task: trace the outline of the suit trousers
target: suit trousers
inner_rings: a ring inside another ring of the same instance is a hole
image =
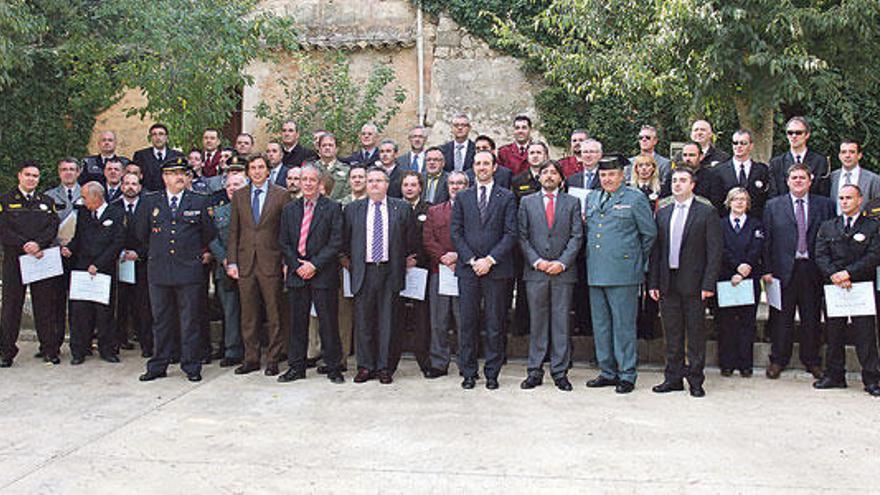
[[[69,258],[62,258],[62,262],[64,266],[64,272],[62,276],[52,279],[57,281],[58,286],[55,290],[55,301],[56,299],[55,310],[56,318],[55,327],[57,339],[57,343],[59,350],[63,345],[70,321],[71,309],[71,302],[69,298],[70,275]]]
[[[571,358],[571,349],[569,335],[569,315],[574,287],[574,283],[560,281],[555,277],[548,276],[545,280],[525,281],[530,317],[530,333],[528,361],[528,374],[543,376],[543,361],[550,346],[550,372],[554,379],[564,377],[567,373]]]
[[[476,278],[459,277],[459,299],[461,322],[459,333],[459,370],[463,377],[476,377],[478,373],[477,351],[479,342],[480,318],[480,305],[484,304],[486,343],[484,351],[485,356],[484,373],[487,378],[498,378],[505,355],[504,340],[504,322],[508,306],[507,295],[511,279],[491,279],[485,276]]]
[[[150,284],[150,298],[153,317],[153,339],[156,353],[147,363],[147,370],[151,373],[165,372],[179,344],[181,369],[188,374],[198,374],[201,370],[202,347],[201,328],[201,315],[203,291],[203,283],[173,286]],[[175,337],[179,329],[179,339]]]
[[[333,289],[317,289],[306,286],[302,287],[288,288],[289,302],[291,313],[291,325],[288,338],[288,363],[291,369],[305,372],[308,346],[310,312],[313,304],[317,313],[323,353],[329,371],[335,371],[339,368],[341,351],[338,326],[338,306],[337,291]]]
[[[2,310],[0,310],[0,356],[13,359],[19,351],[16,345],[20,330],[22,309],[25,297],[26,286],[22,285],[18,257],[10,248],[3,258]],[[55,308],[56,299],[57,277],[32,283],[30,287],[35,328],[40,342],[39,350],[45,357],[56,357],[60,351],[60,344],[56,328],[57,316]]]
[[[152,322],[149,297],[149,286],[147,277],[146,262],[136,262],[135,284],[118,283],[118,301],[117,328],[126,335],[130,327],[134,331],[142,350],[149,353],[153,353],[152,328]]]
[[[392,370],[397,369],[402,352],[409,351],[413,353],[420,368],[423,372],[430,367],[429,351],[430,343],[429,300],[422,301],[406,298],[399,298],[398,307],[399,320],[401,324],[401,330],[398,334],[398,338],[392,341]]]
[[[718,329],[718,355],[719,367],[723,370],[746,370],[751,371],[753,367],[753,348],[756,332],[756,317],[757,305],[751,305],[722,308],[718,308],[715,321]]]
[[[821,336],[820,321],[823,291],[817,268],[811,260],[795,260],[791,281],[782,290],[782,311],[771,308],[773,324],[770,362],[784,367],[788,366],[791,357],[794,338],[794,318],[796,308],[800,317],[800,360],[807,367],[821,365],[821,358],[819,352]]]
[[[287,329],[281,329],[281,306],[283,302],[282,276],[268,276],[261,274],[254,270],[250,275],[239,278],[238,282],[242,316],[241,321],[241,329],[244,346],[244,361],[249,364],[259,365],[261,361],[261,335],[263,308],[267,319],[267,334],[266,357],[268,363],[277,364],[279,360],[285,344]]]
[[[92,338],[96,333],[100,356],[112,356],[117,354],[119,342],[118,342],[113,319],[113,302],[112,297],[110,305],[104,305],[99,303],[84,301],[71,301],[71,318],[70,347],[72,356],[76,358],[82,358],[91,353]]]
[[[449,344],[449,330],[454,327],[459,330],[461,322],[459,302],[459,297],[439,295],[439,274],[431,274],[429,285],[429,302],[431,326],[430,351],[430,364],[433,369],[447,371],[451,358],[451,348]]]
[[[593,335],[591,308],[589,300],[589,287],[587,283],[586,257],[584,255],[584,249],[582,249],[577,259],[578,280],[575,286],[573,294],[573,304],[575,316],[574,325],[579,331],[577,334],[582,335]]]
[[[241,333],[241,306],[239,293],[237,284],[234,280],[230,279],[224,274],[219,274],[214,278],[217,282],[215,286],[215,292],[221,301],[224,317],[224,357],[231,359],[242,359],[244,355],[244,348]]]
[[[845,345],[847,341],[847,332],[852,331],[853,342],[861,368],[862,381],[865,386],[877,383],[880,379],[880,364],[878,364],[878,352],[875,321],[875,316],[858,316],[852,318],[852,323],[847,326],[847,318],[828,318],[827,325],[826,367],[825,374],[833,380],[845,381]]]
[[[589,302],[591,310],[593,332],[597,359],[601,375],[609,379],[617,379],[635,383],[637,376],[637,332],[636,327],[639,285],[624,285],[620,286],[589,286]]]
[[[705,305],[700,293],[684,294],[676,289],[676,275],[674,271],[669,279],[669,291],[661,295],[660,310],[666,338],[666,358],[665,379],[669,382],[680,382],[685,378],[692,387],[701,386],[705,379],[704,372],[706,348]]]
[[[353,323],[352,318],[354,305],[353,298],[347,298],[343,296],[343,289],[340,285],[338,292],[337,300],[338,306],[339,337],[341,345],[340,369],[347,369],[347,358],[351,354],[353,335]],[[321,349],[322,345],[319,333],[319,319],[311,315],[309,323],[308,347],[307,358],[312,359],[321,356]]]
[[[367,263],[365,269],[365,273],[362,287],[355,297],[355,325],[357,364],[358,368],[373,372],[384,371],[391,372],[393,363],[391,361],[392,342],[396,337],[397,320],[395,312],[400,294],[391,288],[390,269],[388,263],[378,264]]]

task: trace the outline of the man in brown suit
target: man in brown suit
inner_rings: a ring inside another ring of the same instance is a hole
[[[245,351],[243,364],[234,370],[236,374],[246,374],[260,369],[261,349],[260,332],[264,307],[268,322],[267,355],[266,375],[273,376],[279,373],[278,364],[285,342],[280,323],[280,308],[283,303],[282,292],[282,253],[278,242],[281,214],[290,197],[285,189],[269,182],[269,172],[268,159],[263,155],[257,155],[248,162],[247,173],[251,182],[249,186],[238,190],[233,194],[227,257],[227,273],[230,278],[238,280],[241,305],[241,328]]]

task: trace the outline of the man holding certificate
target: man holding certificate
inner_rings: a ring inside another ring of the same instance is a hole
[[[854,282],[873,282],[876,268],[880,262],[880,223],[873,219],[860,215],[862,197],[860,188],[852,184],[840,186],[838,193],[838,204],[842,215],[824,222],[819,229],[816,241],[816,262],[826,283],[830,282],[843,289],[851,289]],[[829,317],[827,323],[826,369],[822,377],[812,385],[818,389],[846,388],[845,351],[848,330],[852,331],[853,340],[862,370],[862,379],[865,391],[872,396],[880,396],[880,369],[876,336],[875,315],[867,316]]]
[[[36,191],[40,176],[40,168],[36,162],[26,161],[18,166],[18,187],[0,197],[0,236],[3,246],[2,316],[0,320],[0,368],[10,368],[18,351],[16,344],[20,329],[22,308],[24,301],[26,284],[21,281],[24,277],[20,268],[19,256],[26,255],[39,259],[43,257],[43,251],[51,245],[57,236],[59,220],[55,212],[55,201]],[[60,345],[55,328],[55,308],[54,291],[57,286],[55,278],[47,278],[30,283],[34,321],[40,344],[40,351],[45,361],[54,364],[61,363],[58,357]]]
[[[108,204],[105,200],[104,186],[93,180],[82,187],[82,197],[85,208],[79,212],[76,233],[70,243],[62,249],[62,254],[68,258],[72,258],[72,272],[85,271],[92,277],[102,274],[112,277],[115,275],[119,254],[125,244],[125,212],[118,203]],[[71,364],[76,365],[82,364],[91,347],[93,333],[97,333],[100,358],[107,362],[119,363],[117,343],[114,333],[114,309],[115,297],[108,293],[108,304],[81,299],[80,295],[70,290],[72,324],[70,344],[72,357]]]

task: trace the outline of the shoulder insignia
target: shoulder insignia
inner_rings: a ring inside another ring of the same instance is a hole
[[[148,191],[144,193],[144,196],[154,196],[158,195],[163,191]]]
[[[695,194],[694,199],[697,201],[705,205],[709,206],[713,206],[713,205],[710,200],[702,196],[696,195]]]
[[[673,196],[668,196],[668,197],[661,199],[658,204],[658,208],[662,208],[671,204],[675,201]]]

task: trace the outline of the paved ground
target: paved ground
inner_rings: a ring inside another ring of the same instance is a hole
[[[525,369],[519,363],[505,367],[499,391],[462,391],[455,376],[426,382],[408,360],[391,387],[376,383],[335,385],[312,374],[305,382],[283,385],[257,373],[242,378],[215,366],[206,367],[203,382],[191,385],[176,368],[167,379],[145,384],[137,383],[143,360],[127,351],[122,365],[110,365],[94,359],[79,367],[45,365],[31,358],[36,345],[27,343],[14,367],[0,372],[0,493],[403,493],[588,493],[602,492],[691,493],[820,492],[877,493],[880,467],[880,401],[867,396],[853,379],[849,390],[814,392],[805,373],[789,372],[781,380],[721,378],[715,369],[709,373],[706,399],[693,399],[683,393],[660,397],[649,390],[661,377],[657,372],[643,372],[634,394],[619,397],[610,390],[586,390],[582,383],[596,371],[580,367],[571,371],[576,391],[563,394],[549,384],[530,392],[517,388]]]

